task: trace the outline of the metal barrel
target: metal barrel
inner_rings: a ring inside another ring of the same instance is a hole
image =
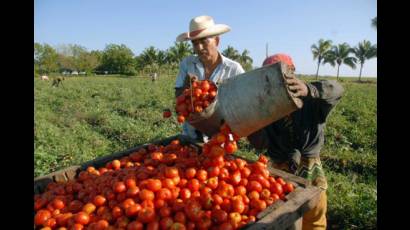
[[[223,122],[227,123],[235,134],[241,137],[245,137],[274,122],[302,107],[303,103],[300,99],[292,96],[285,81],[285,77],[294,77],[286,64],[280,62],[275,64],[259,68],[236,76],[232,78],[227,79],[219,84],[216,100],[210,105],[211,107],[203,112],[195,115],[188,121],[192,126],[209,136],[218,132],[219,128]]]

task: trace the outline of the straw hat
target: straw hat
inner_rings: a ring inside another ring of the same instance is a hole
[[[215,24],[213,18],[209,16],[199,16],[194,18],[190,21],[189,32],[186,32],[179,35],[176,40],[178,41],[182,41],[193,40],[205,37],[222,34],[227,32],[230,31],[230,27],[224,24]]]

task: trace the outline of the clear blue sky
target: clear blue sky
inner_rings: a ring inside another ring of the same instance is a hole
[[[47,43],[53,46],[64,44],[79,44],[90,50],[104,50],[106,43],[126,44],[137,56],[143,50],[151,45],[162,50],[166,49],[173,45],[177,34],[188,31],[190,18],[201,15],[209,15],[215,18],[215,22],[229,25],[233,29],[228,33],[221,35],[220,51],[230,45],[241,51],[248,49],[254,61],[254,66],[261,66],[266,54],[266,43],[269,43],[269,54],[280,52],[288,53],[293,57],[298,73],[311,74],[316,74],[316,63],[309,48],[321,38],[332,40],[334,44],[346,42],[352,46],[365,39],[373,44],[377,43],[377,30],[371,27],[371,19],[377,16],[377,0],[288,0],[284,1],[264,0],[156,0],[74,0],[67,1],[46,0],[35,0],[34,25],[34,42]],[[377,76],[377,58],[366,61],[363,71],[363,76]],[[340,69],[340,76],[358,76],[359,69],[353,70],[343,65]],[[336,69],[328,65],[320,66],[320,75],[336,75]]]

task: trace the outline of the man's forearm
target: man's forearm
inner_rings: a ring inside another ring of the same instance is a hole
[[[306,83],[306,84],[308,88],[308,97],[309,97],[322,100],[328,104],[332,106],[336,105],[337,103],[341,98],[343,94],[344,90],[340,83],[336,81],[332,80],[321,80],[323,81],[319,81],[308,83]]]

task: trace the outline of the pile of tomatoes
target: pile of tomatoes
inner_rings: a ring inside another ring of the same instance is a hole
[[[86,171],[80,172],[76,180],[60,183],[49,183],[44,193],[35,195],[34,209],[36,213],[34,218],[35,226],[42,229],[88,229],[92,230],[109,229],[125,229],[129,230],[140,229],[216,229],[237,229],[250,222],[256,221],[257,214],[273,203],[280,199],[285,200],[285,195],[294,190],[293,184],[285,182],[281,177],[271,177],[267,168],[267,158],[261,154],[257,162],[251,163],[226,153],[234,153],[237,148],[236,144],[237,136],[233,135],[227,125],[223,125],[220,132],[212,137],[210,141],[203,146],[201,154],[199,148],[189,145],[182,145],[179,140],[173,140],[166,146],[152,144],[129,155],[109,162],[103,167],[98,168],[88,167]]]
[[[183,123],[186,119],[192,113],[200,113],[211,104],[214,100],[217,94],[217,89],[216,85],[212,81],[206,80],[201,81],[195,80],[191,82],[190,88],[185,89],[181,95],[177,97],[176,102],[176,111],[178,115],[177,119],[179,123]]]

